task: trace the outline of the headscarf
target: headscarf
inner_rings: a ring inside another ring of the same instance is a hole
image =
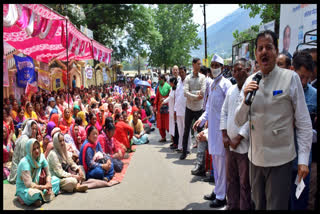
[[[37,126],[37,122],[33,120],[28,120],[28,122],[27,122],[25,127],[24,128],[22,132],[22,135],[27,135],[30,139],[32,135],[32,125],[34,122]]]
[[[61,162],[65,163],[69,163],[68,162],[67,145],[66,144],[63,150],[61,147],[61,145],[59,141],[59,135],[61,134],[64,138],[63,134],[60,133],[55,133],[53,137],[53,147],[55,148],[53,148]]]
[[[68,119],[67,117],[66,119],[65,114],[66,110],[68,110],[67,107],[64,111],[63,118],[65,122],[66,122],[68,127],[70,127],[73,122],[73,118],[71,117],[71,113]]]
[[[77,110],[81,111],[80,107],[78,106],[80,105],[74,105],[73,110],[77,109]]]
[[[52,109],[49,116],[49,120],[50,120],[53,114],[58,114],[59,113],[57,109],[55,107],[53,108]]]
[[[9,127],[6,122],[3,121],[3,125],[7,130],[7,136],[5,140],[4,138],[4,145],[7,146],[7,144],[10,133]]]
[[[57,114],[52,114],[50,118],[50,121],[54,122],[57,128],[58,125],[59,127],[59,115]]]
[[[45,159],[43,154],[41,153],[40,152],[40,156],[36,159],[33,158],[32,154],[34,143],[38,142],[40,146],[40,144],[36,139],[32,138],[28,140],[25,146],[26,152],[26,156],[25,156],[30,165],[34,170],[31,170],[32,173],[31,178],[32,176],[32,181],[38,184],[39,182],[40,173]]]
[[[97,119],[97,121],[100,127],[102,127],[104,124],[105,118],[104,113],[102,114],[101,112],[102,116],[102,122],[99,115],[99,111],[96,115]]]
[[[51,135],[52,130],[56,127],[56,124],[52,121],[50,121],[47,125],[46,132],[46,136],[49,136],[50,142],[52,140]]]
[[[162,96],[167,96],[170,91],[171,87],[166,81],[162,87],[159,83],[159,91]]]
[[[88,122],[86,120],[85,116],[85,112],[81,111],[77,113],[77,117],[80,117],[82,120],[82,122],[85,128],[88,124]]]

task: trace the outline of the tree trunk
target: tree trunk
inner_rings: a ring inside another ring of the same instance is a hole
[[[138,54],[138,75],[140,75],[140,58]]]
[[[164,66],[164,73],[166,74],[167,67],[166,63]]]

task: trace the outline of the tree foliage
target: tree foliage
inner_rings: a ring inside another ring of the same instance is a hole
[[[159,43],[150,45],[151,52],[149,55],[149,63],[153,66],[159,67],[162,66],[164,67],[165,73],[167,68],[176,64],[181,65],[186,65],[190,64],[191,55],[189,53],[192,48],[197,48],[201,43],[201,39],[197,38],[197,30],[198,24],[195,24],[192,19],[193,15],[192,10],[192,4],[159,4],[157,8],[154,9],[155,21],[155,26],[157,30],[158,30],[162,37],[162,41]]]
[[[278,36],[280,17],[280,4],[239,4],[240,7],[246,9],[250,9],[249,17],[253,18],[259,14],[262,21],[261,25],[269,22],[275,20],[275,32]],[[259,25],[254,25],[249,28],[241,32],[237,30],[233,32],[233,36],[235,39],[234,44],[249,40],[255,39],[259,31]]]
[[[121,61],[127,57],[139,55],[144,56],[148,55],[146,51],[151,43],[156,44],[161,41],[161,36],[158,32],[155,27],[151,9],[144,6],[145,5],[129,4],[84,4],[74,5],[60,4],[52,5],[47,5],[65,16],[67,15],[72,23],[74,23],[79,29],[81,24],[93,31],[94,39],[104,45],[114,50],[112,56],[117,60]],[[79,14],[83,14],[83,16],[79,16]]]

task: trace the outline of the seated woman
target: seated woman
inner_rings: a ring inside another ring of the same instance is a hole
[[[105,121],[104,130],[102,130],[100,135],[98,137],[98,143],[99,141],[104,152],[105,153],[110,155],[113,159],[117,159],[120,160],[124,157],[126,149],[124,145],[115,139],[113,137],[116,128],[111,117],[107,117]]]
[[[9,127],[4,121],[3,124],[3,180],[6,180],[10,173],[9,166],[12,159],[13,151],[13,143],[11,139],[12,139],[13,132],[11,130],[11,133]]]
[[[85,129],[78,123],[76,123],[70,127],[69,131],[69,135],[72,137],[75,144],[79,152],[82,145],[86,138],[86,136]],[[76,119],[77,121],[77,118]]]
[[[24,115],[26,119],[32,119],[36,121],[38,120],[38,118],[36,114],[33,110],[33,106],[32,106],[31,102],[27,102],[26,105],[25,109],[25,113]]]
[[[136,110],[133,114],[133,119],[130,123],[131,126],[134,130],[133,141],[132,143],[136,145],[142,144],[146,144],[149,143],[148,136],[144,131],[143,125],[140,119],[139,118],[139,112],[137,111]]]
[[[119,115],[116,115],[115,118],[115,124],[116,130],[115,128],[114,138],[121,143],[127,148],[125,149],[130,149],[131,147],[130,142],[133,136],[133,128],[128,124],[121,120]],[[129,139],[128,137],[129,134]]]
[[[53,137],[53,143],[54,149],[49,152],[48,159],[49,166],[51,175],[57,176],[60,180],[60,186],[61,190],[68,192],[72,192],[76,191],[81,192],[85,192],[88,188],[88,186],[79,184],[85,180],[85,176],[79,166],[74,162],[72,158],[67,151],[66,145],[63,134],[58,132]],[[71,171],[67,170],[70,169]]]
[[[141,108],[145,110],[147,117],[150,123],[154,123],[155,122],[155,118],[152,110],[151,104],[149,105],[148,106],[148,102],[145,98],[142,102],[142,104]]]
[[[25,146],[25,150],[26,155],[19,163],[17,172],[16,189],[16,194],[20,203],[28,205],[34,204],[36,206],[41,206],[42,202],[47,202],[52,200],[59,192],[59,179],[55,176],[51,176],[48,165],[48,163],[44,156],[40,151],[40,146],[39,142],[35,139],[29,139]],[[44,184],[39,184],[40,180],[40,175],[43,168],[46,174]]]
[[[25,121],[26,124],[22,132],[22,134],[16,141],[12,159],[12,163],[8,180],[11,184],[16,182],[17,174],[17,168],[19,163],[22,158],[26,156],[26,150],[25,148],[27,141],[31,138],[37,139],[38,130],[37,123],[33,120],[30,119]]]
[[[103,153],[101,146],[99,142],[97,142],[98,134],[98,132],[95,126],[90,126],[87,131],[87,138],[85,142],[83,144],[80,150],[80,156],[79,154],[80,164],[83,165],[83,166],[86,173],[86,179],[92,178],[109,181],[113,178],[114,174],[114,167],[110,157]],[[99,157],[97,156],[102,155]]]
[[[67,131],[69,130],[70,126],[74,124],[74,120],[71,115],[70,109],[68,108],[67,107],[64,111],[63,117],[60,121],[60,125],[66,126],[67,127]]]
[[[99,124],[97,120],[97,118],[95,114],[91,112],[89,114],[89,123],[87,127],[86,128],[86,132],[88,132],[88,130],[91,126],[95,126],[98,132],[98,135],[102,129],[102,128]]]
[[[84,111],[81,111],[77,113],[77,117],[80,117],[82,119],[82,123],[81,126],[85,127],[89,124],[88,123],[86,119],[86,116]]]

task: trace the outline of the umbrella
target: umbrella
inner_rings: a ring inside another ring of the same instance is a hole
[[[139,81],[135,84],[138,85],[150,87],[151,86],[150,83],[149,83],[146,81]]]
[[[139,78],[135,78],[134,81],[134,83],[136,86],[139,81],[140,81]]]

